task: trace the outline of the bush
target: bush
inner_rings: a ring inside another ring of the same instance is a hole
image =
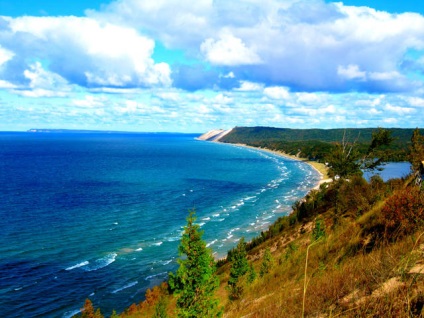
[[[415,187],[411,187],[397,191],[394,195],[388,198],[381,212],[382,222],[384,224],[385,230],[384,234],[387,239],[392,240],[414,232],[420,226],[424,225],[424,193]]]

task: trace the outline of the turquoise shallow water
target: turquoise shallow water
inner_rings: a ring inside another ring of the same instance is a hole
[[[319,179],[318,174],[308,165],[259,151],[235,146],[198,141],[191,135],[153,134],[63,134],[0,133],[0,180],[1,188],[0,227],[0,312],[6,317],[68,317],[77,312],[87,296],[108,315],[114,308],[119,312],[132,303],[142,300],[146,289],[165,279],[168,272],[176,269],[177,247],[189,208],[196,208],[199,223],[204,231],[204,239],[217,257],[223,256],[243,236],[247,239],[257,235],[278,217],[289,212],[294,201],[304,196]]]

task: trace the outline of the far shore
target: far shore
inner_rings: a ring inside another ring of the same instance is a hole
[[[318,172],[321,178],[321,179],[318,183],[314,188],[315,189],[319,189],[320,185],[324,183],[328,183],[332,181],[331,177],[330,179],[328,173],[328,168],[325,164],[314,161],[309,160],[305,158],[301,158],[293,155],[291,155],[281,151],[275,150],[270,149],[266,148],[250,146],[245,144],[233,144],[235,145],[247,148],[264,151],[270,153],[283,157],[298,161],[300,161],[304,162],[309,165]]]

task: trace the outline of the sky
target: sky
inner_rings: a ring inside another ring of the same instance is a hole
[[[110,130],[151,132],[156,131],[199,133],[218,128],[228,129],[237,126],[265,126],[295,128],[399,127],[404,128],[424,127],[424,1],[353,0],[339,1],[309,0],[116,0],[112,1],[0,0],[0,131],[24,131],[32,128]]]

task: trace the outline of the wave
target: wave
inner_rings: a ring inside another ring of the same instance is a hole
[[[172,259],[160,262],[163,263],[161,264],[165,266],[166,265],[170,264],[174,259],[173,257]]]
[[[216,243],[217,241],[217,239],[216,239],[212,241],[207,244],[206,243],[206,247],[208,247]]]
[[[112,290],[112,294],[115,294],[121,291],[134,286],[138,284],[138,281],[133,281],[135,282],[132,282],[124,286],[113,291]]]
[[[84,261],[82,262],[81,262],[75,265],[69,267],[64,270],[68,271],[78,268],[86,266],[89,264],[89,261]]]
[[[91,272],[105,267],[109,265],[115,261],[117,256],[117,253],[109,253],[109,254],[102,258],[96,260],[91,266],[87,265],[83,266],[84,270]]]
[[[153,279],[153,278],[162,277],[162,276],[165,277],[168,275],[168,272],[162,272],[160,273],[148,276],[144,279],[147,281]]]
[[[163,244],[163,242],[161,241],[154,243],[151,245],[158,246],[159,246]]]
[[[134,251],[139,252],[143,250],[144,249],[140,247],[141,248],[138,248]]]
[[[81,309],[74,309],[76,310],[69,311],[64,313],[62,317],[63,318],[70,318],[81,313]]]
[[[210,217],[206,217],[202,218],[202,220],[207,221],[211,219]]]

